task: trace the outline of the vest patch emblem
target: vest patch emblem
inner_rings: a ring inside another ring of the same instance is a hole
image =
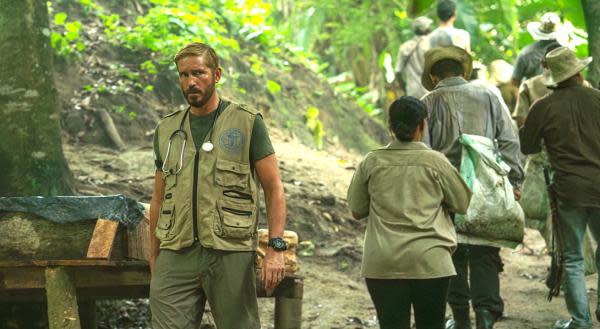
[[[238,153],[242,151],[245,141],[245,137],[241,130],[237,128],[231,128],[226,130],[220,135],[219,140],[220,145],[226,152],[231,153]]]

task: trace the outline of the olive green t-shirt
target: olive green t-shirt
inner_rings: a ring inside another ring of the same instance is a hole
[[[395,141],[387,146],[370,152],[358,166],[349,188],[347,197],[350,208],[353,213],[367,216],[367,226],[365,234],[361,273],[363,277],[377,279],[430,279],[451,276],[456,274],[451,255],[457,245],[457,236],[449,212],[465,213],[468,207],[471,193],[458,172],[442,153],[429,149],[424,143]]]
[[[274,153],[274,149],[270,140],[266,126],[261,115],[256,115],[250,142],[250,159],[251,163],[264,158]],[[203,116],[190,114],[190,126],[193,140],[197,150],[202,146],[207,134],[209,134],[217,113],[219,114],[229,106],[230,102],[224,100],[220,100],[217,110]],[[158,171],[162,166],[162,160],[158,152],[159,146],[159,141],[158,132],[156,129],[153,139],[153,144],[155,167]]]

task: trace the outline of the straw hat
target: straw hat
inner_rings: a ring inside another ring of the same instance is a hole
[[[583,70],[592,61],[592,57],[588,57],[584,59],[580,59],[576,57],[575,53],[566,47],[560,47],[551,51],[546,55],[545,60],[548,68],[543,75],[544,84],[547,86],[553,86],[572,77]]]
[[[553,13],[547,13],[542,16],[539,22],[531,22],[527,25],[527,29],[529,33],[530,33],[534,40],[554,40],[558,39],[561,33],[559,28],[560,22],[560,17]]]
[[[434,90],[435,85],[430,76],[432,67],[438,62],[445,59],[451,59],[463,65],[464,73],[463,77],[468,80],[471,76],[473,63],[471,56],[462,48],[454,46],[448,46],[446,47],[438,47],[430,49],[424,54],[424,68],[421,80],[423,86],[428,90]]]

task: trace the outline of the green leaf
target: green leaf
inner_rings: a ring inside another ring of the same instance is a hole
[[[155,65],[151,60],[147,60],[140,65],[140,68],[146,72],[148,74],[149,74],[153,75],[158,73],[158,71]]]
[[[73,22],[69,22],[65,24],[65,29],[69,32],[78,32],[81,28],[81,22],[79,21],[75,21]]]
[[[81,52],[85,50],[86,48],[85,44],[80,41],[79,40],[76,44],[76,48],[78,52]]]
[[[79,37],[79,33],[76,31],[70,31],[65,34],[66,41],[67,39],[70,42],[77,40]]]
[[[279,94],[281,91],[281,86],[275,81],[271,80],[267,80],[266,88],[270,94],[275,95]]]
[[[305,116],[307,120],[316,119],[319,115],[319,109],[313,106],[309,106],[306,112]]]
[[[59,41],[63,39],[62,35],[60,33],[56,32],[53,31],[51,34],[51,46],[55,49],[57,49]]]
[[[67,13],[63,12],[59,12],[61,13],[57,13],[54,17],[54,24],[57,25],[64,25],[67,18]]]

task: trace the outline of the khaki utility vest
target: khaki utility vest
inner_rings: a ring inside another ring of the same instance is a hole
[[[254,251],[257,245],[257,234],[259,190],[255,172],[251,166],[249,157],[250,141],[255,117],[258,112],[237,104],[232,103],[222,111],[214,123],[211,141],[215,148],[208,152],[201,149],[196,150],[190,127],[189,113],[185,110],[178,111],[163,118],[158,125],[159,151],[160,158],[165,162],[165,169],[177,170],[183,145],[183,160],[181,170],[178,175],[162,173],[165,184],[165,191],[155,233],[160,242],[160,249],[178,250],[190,246],[197,240],[206,248],[234,251]],[[166,157],[170,136],[181,127],[187,136],[187,141],[184,146],[182,134],[173,137],[169,157]],[[209,130],[204,142],[208,141],[211,134]]]

